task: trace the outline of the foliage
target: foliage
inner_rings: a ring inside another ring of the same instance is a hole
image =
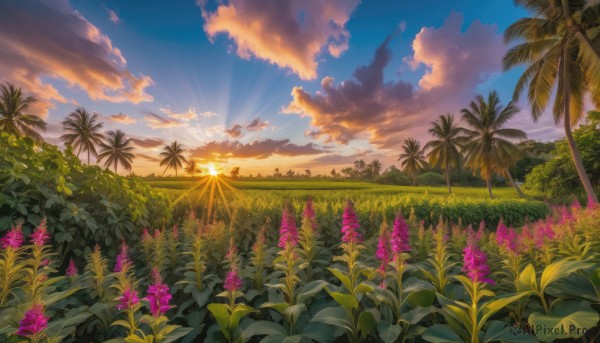
[[[84,166],[70,150],[60,152],[57,147],[43,143],[37,144],[29,138],[17,138],[4,132],[0,136],[0,207],[0,230],[4,231],[19,222],[23,224],[26,235],[46,216],[48,229],[53,235],[54,241],[61,256],[72,253],[80,256],[96,243],[106,248],[111,256],[115,256],[117,243],[125,237],[134,239],[140,235],[139,227],[164,225],[169,217],[169,207],[168,198],[162,193],[135,179],[122,177],[96,167]]]
[[[567,143],[564,138],[555,142],[555,147],[552,152],[553,158],[541,165],[534,168],[526,178],[525,188],[541,193],[557,202],[570,202],[574,196],[579,197],[583,201],[587,201],[584,190],[578,178]],[[600,112],[590,112],[585,123],[573,131],[573,136],[582,156],[582,161],[593,185],[598,191],[600,188]]]

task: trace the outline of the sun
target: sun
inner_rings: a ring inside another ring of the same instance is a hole
[[[210,164],[212,165],[209,165],[208,171],[209,175],[214,176],[216,176],[220,173],[215,169],[214,165]]]

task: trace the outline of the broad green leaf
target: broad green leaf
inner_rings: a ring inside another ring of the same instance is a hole
[[[333,299],[340,305],[347,308],[354,309],[358,308],[359,305],[357,299],[353,296],[349,294],[346,294],[337,292],[329,291],[328,289],[328,292]]]
[[[325,281],[321,280],[315,280],[305,285],[301,288],[300,289],[298,293],[297,298],[298,303],[302,303],[309,299],[320,291],[327,285],[330,284]]]
[[[236,304],[234,309],[229,320],[229,328],[232,329],[236,329],[239,324],[239,322],[242,318],[250,313],[255,312],[257,311],[253,308],[247,305],[243,304]]]
[[[548,285],[555,281],[568,275],[581,269],[586,268],[590,266],[590,264],[579,261],[572,261],[564,259],[554,262],[546,267],[542,273],[540,281],[540,290],[543,292]]]
[[[535,270],[532,264],[528,264],[524,269],[519,276],[518,285],[518,291],[533,291],[538,292],[537,278]]]
[[[272,336],[276,335],[287,336],[285,328],[281,325],[277,323],[268,321],[258,321],[248,326],[242,333],[243,337],[248,339],[256,335],[263,335]]]
[[[366,336],[372,332],[376,331],[377,329],[377,323],[372,313],[368,311],[364,311],[360,313],[358,320],[358,328],[360,331],[362,336]]]
[[[334,268],[327,268],[335,277],[339,279],[341,283],[345,286],[348,291],[352,290],[353,285],[352,284],[349,277],[339,270]]]
[[[398,325],[390,324],[385,322],[381,322],[378,328],[379,332],[379,336],[383,341],[385,343],[392,343],[396,342],[402,331],[402,326]]]
[[[507,326],[507,323],[500,321],[491,321],[488,326],[482,343],[508,342],[513,343],[530,343],[538,342],[535,336],[529,333],[523,331],[519,329],[515,326]]]
[[[218,303],[212,303],[207,306],[208,310],[212,313],[221,329],[226,330],[229,324],[230,314],[227,305]]]
[[[488,319],[497,312],[504,308],[513,302],[523,297],[533,294],[532,290],[516,294],[508,294],[497,297],[488,301],[481,307],[477,316],[481,315],[481,318],[479,320],[479,325],[478,329],[482,330],[483,326]]]
[[[337,326],[342,328],[348,331],[352,331],[352,325],[348,318],[348,314],[344,308],[337,306],[333,307],[328,307],[322,310],[315,315],[310,321],[316,322],[320,322],[325,324]]]
[[[422,338],[430,342],[449,343],[463,343],[463,340],[457,335],[456,335],[448,325],[436,324],[426,329],[422,336]]]
[[[529,317],[529,323],[535,331],[538,338],[544,341],[553,341],[558,339],[573,338],[578,338],[582,336],[589,330],[597,326],[600,319],[598,312],[593,309],[589,302],[581,301],[558,301],[554,304],[552,313],[548,315],[536,312],[532,313]]]

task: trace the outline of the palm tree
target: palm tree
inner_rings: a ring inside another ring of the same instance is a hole
[[[31,96],[25,97],[22,92],[21,88],[17,88],[10,83],[0,85],[0,130],[19,136],[23,135],[33,138],[38,141],[43,141],[42,136],[35,130],[38,129],[45,131],[46,127],[45,121],[38,116],[27,113],[31,105],[38,101],[35,97]]]
[[[528,99],[531,104],[532,119],[537,120],[547,106],[557,84],[553,108],[553,114],[556,124],[562,120],[567,140],[575,167],[589,199],[597,203],[598,199],[583,165],[581,156],[573,138],[571,129],[583,116],[585,94],[590,91],[592,100],[596,107],[600,107],[600,36],[596,33],[600,27],[600,3],[593,4],[583,0],[518,0],[517,2],[532,11],[532,18],[522,18],[505,30],[505,41],[509,42],[517,40],[522,41],[505,55],[503,62],[505,71],[521,64],[528,66],[518,81],[513,95],[516,102],[521,92],[528,84]]]
[[[175,141],[171,145],[165,146],[160,154],[164,159],[160,162],[160,166],[167,165],[162,175],[164,175],[166,171],[170,168],[174,168],[177,177],[177,172],[178,168],[182,168],[183,162],[187,162],[183,154],[184,150],[182,146]]]
[[[466,141],[463,146],[466,159],[465,165],[474,171],[478,171],[481,177],[485,179],[490,197],[493,198],[491,183],[491,179],[494,174],[499,174],[507,177],[519,195],[524,196],[517,184],[513,180],[508,168],[516,163],[521,154],[517,146],[507,139],[524,139],[528,136],[523,130],[502,127],[520,111],[512,101],[503,109],[496,91],[489,93],[487,101],[480,94],[470,103],[469,107],[461,110],[462,118],[470,128],[463,128]]]
[[[451,194],[450,173],[450,169],[460,167],[462,156],[459,150],[464,139],[461,135],[463,129],[455,125],[453,113],[439,116],[439,120],[430,123],[434,126],[429,129],[429,133],[437,139],[428,142],[423,149],[431,149],[427,155],[429,163],[436,167],[440,167],[444,170],[448,191]]]
[[[101,150],[98,156],[98,161],[101,162],[105,157],[106,159],[104,166],[107,168],[112,165],[114,166],[114,171],[116,174],[119,162],[126,170],[131,170],[132,166],[131,164],[135,156],[132,152],[133,149],[130,138],[127,138],[124,132],[120,130],[108,132],[105,141],[100,143]]]
[[[184,171],[188,174],[191,174],[194,179],[196,173],[201,173],[201,169],[199,167],[198,163],[196,159],[190,159],[191,160],[188,160],[185,169],[184,167]]]
[[[90,164],[90,153],[97,157],[96,145],[100,145],[104,137],[100,131],[104,125],[97,122],[97,114],[90,115],[84,108],[80,107],[67,116],[65,120],[62,122],[63,128],[67,133],[61,136],[60,139],[77,150],[77,157],[82,150],[87,152],[87,163]]]
[[[424,153],[424,149],[421,149],[420,143],[416,139],[410,138],[405,140],[402,147],[403,153],[399,155],[398,159],[401,163],[404,172],[411,176],[414,185],[416,186],[416,176],[417,172],[425,168],[427,164]]]

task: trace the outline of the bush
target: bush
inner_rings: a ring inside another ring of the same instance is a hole
[[[418,176],[417,177],[417,184],[428,185],[432,186],[437,185],[446,185],[446,181],[444,176],[434,172],[427,172]]]
[[[166,195],[136,179],[123,177],[95,166],[86,166],[69,150],[62,152],[55,146],[45,143],[37,144],[28,138],[18,138],[3,132],[0,136],[0,187],[0,232],[8,229],[16,223],[23,223],[25,235],[34,227],[40,223],[42,217],[47,217],[48,230],[52,233],[59,250],[63,255],[72,252],[77,255],[81,255],[85,249],[97,244],[107,248],[109,255],[114,256],[119,241],[126,237],[134,239],[140,236],[139,228],[149,226],[163,227],[170,217],[169,200]]]

